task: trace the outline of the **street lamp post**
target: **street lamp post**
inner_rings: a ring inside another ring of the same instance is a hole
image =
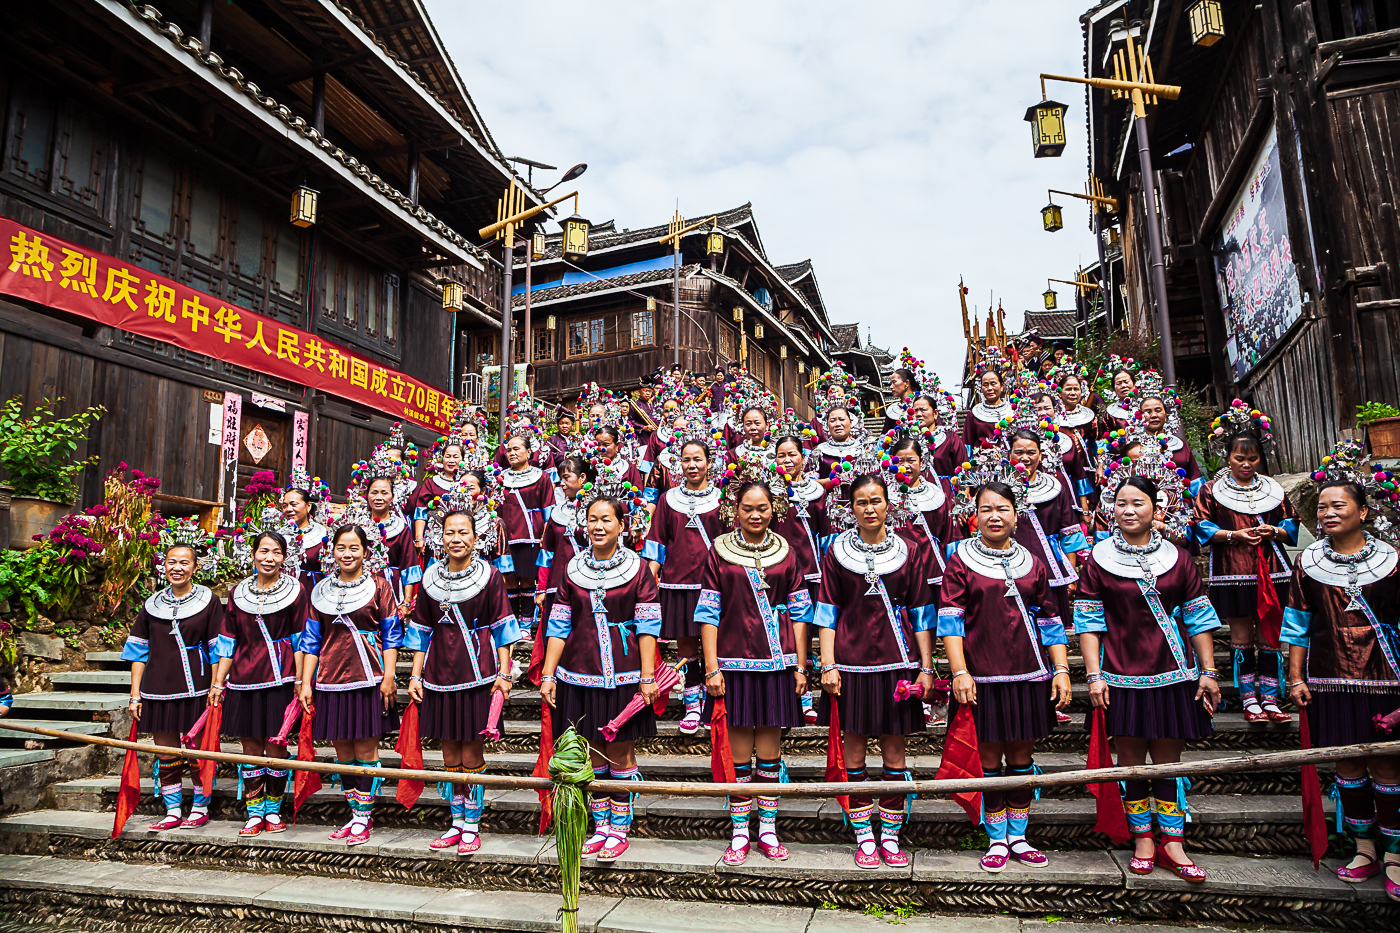
[[[680,298],[681,239],[684,234],[704,225],[712,223],[717,225],[717,216],[713,216],[687,226],[681,213],[677,209],[668,226],[668,234],[658,239],[661,244],[672,243],[673,247],[673,364],[678,364],[680,360]]]

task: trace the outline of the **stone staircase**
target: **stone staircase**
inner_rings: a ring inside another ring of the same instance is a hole
[[[1192,887],[1159,870],[1144,878],[1126,873],[1126,854],[1093,833],[1094,800],[1080,788],[1048,790],[1033,806],[1029,837],[1051,855],[1050,867],[987,875],[976,865],[985,839],[954,803],[938,797],[915,800],[904,839],[915,854],[911,868],[862,871],[853,865],[851,840],[835,800],[790,800],[780,805],[780,831],[793,857],[772,863],[756,852],[738,868],[720,864],[729,820],[720,798],[642,796],[637,802],[632,847],[615,865],[583,864],[583,930],[691,930],[698,921],[715,930],[873,930],[880,912],[915,911],[910,930],[1019,929],[1048,914],[1085,920],[1220,922],[1339,929],[1400,924],[1400,907],[1388,901],[1378,878],[1363,886],[1343,885],[1331,870],[1343,853],[1335,848],[1320,874],[1307,861],[1296,770],[1202,777],[1191,789],[1187,844],[1211,879]],[[556,929],[558,871],[551,840],[537,835],[540,805],[534,791],[487,791],[481,851],[463,859],[426,848],[448,821],[446,806],[430,786],[411,811],[395,802],[392,782],[382,788],[371,843],[350,850],[326,835],[345,820],[343,797],[329,784],[303,806],[297,825],[280,834],[241,839],[242,811],[229,775],[221,772],[210,824],[198,830],[144,831],[158,811],[145,775],[141,809],[116,841],[110,837],[120,755],[110,754],[100,769],[50,780],[0,823],[0,901],[43,918],[81,917],[95,929],[133,929],[179,907],[194,929],[285,929],[279,923],[350,929]],[[128,674],[115,652],[89,652],[91,670],[50,675],[57,692],[17,697],[15,715],[125,735]],[[639,742],[640,765],[650,780],[709,781],[709,737],[679,734],[680,703],[673,698],[656,738]],[[1296,725],[1244,724],[1233,687],[1225,688],[1233,703],[1216,716],[1216,736],[1187,750],[1186,760],[1203,761],[1297,747]],[[487,749],[491,773],[527,775],[534,765],[539,736],[539,695],[519,688],[506,708],[503,740]],[[1071,717],[1037,748],[1037,763],[1048,773],[1084,767],[1086,691],[1078,685]],[[824,771],[825,729],[791,729],[784,746],[791,781],[820,781]],[[911,766],[917,778],[931,778],[939,767],[942,726],[910,741]],[[380,755],[388,768],[399,764],[388,740]],[[1223,639],[1217,643],[1217,666],[1230,669]],[[424,766],[438,767],[441,753],[427,747]],[[960,915],[954,920],[931,920],[929,912]],[[1077,679],[1082,679],[1082,660],[1071,655]]]

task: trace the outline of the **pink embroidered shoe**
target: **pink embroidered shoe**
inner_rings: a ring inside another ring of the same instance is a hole
[[[871,870],[878,869],[882,864],[877,845],[872,842],[859,844],[854,857],[857,868]],[[872,845],[871,851],[867,852],[864,847],[867,844]]]
[[[359,832],[353,832],[346,837],[346,844],[350,847],[361,845],[369,841],[372,828],[372,819],[364,824],[364,829]]]
[[[781,842],[775,842],[771,844],[764,842],[761,835],[756,843],[758,849],[767,859],[778,861],[783,861],[789,859],[790,853]]]
[[[1048,858],[1040,851],[1035,849],[1023,840],[1019,840],[1017,843],[1013,843],[1010,848],[1011,857],[1027,867],[1038,868],[1048,866]]]
[[[1400,883],[1392,878],[1392,874],[1389,869],[1396,868],[1398,873],[1400,873],[1400,862],[1387,862],[1383,865],[1386,870],[1385,875],[1385,889],[1388,897],[1393,901],[1400,902]]]
[[[350,835],[352,830],[353,821],[333,831],[329,834],[329,838],[333,840],[339,840],[344,839]]]
[[[266,825],[263,819],[259,817],[256,817],[248,820],[238,833],[239,837],[251,837],[256,836],[264,831]]]
[[[617,837],[609,836],[606,845],[599,852],[597,857],[599,862],[609,863],[614,862],[626,852],[630,846],[629,840],[625,837]]]
[[[285,823],[281,820],[280,814],[269,814],[264,817],[264,831],[268,833],[279,833],[285,831],[287,827]]]
[[[702,722],[701,710],[697,707],[686,711],[679,723],[678,730],[682,735],[688,736],[692,736],[699,732]]]
[[[581,852],[582,856],[587,857],[594,856],[603,848],[607,841],[608,837],[604,835],[595,834],[596,840],[592,838],[584,843]]]
[[[457,850],[457,855],[462,856],[469,855],[479,850],[482,844],[482,840],[479,833],[463,832]]]
[[[741,848],[736,849],[732,839],[729,846],[726,850],[722,858],[723,864],[728,865],[735,866],[743,864],[746,860],[749,854],[751,846],[749,841],[745,839]]]
[[[1273,723],[1282,724],[1291,723],[1293,720],[1291,714],[1283,711],[1275,704],[1271,703],[1264,704],[1263,709],[1269,721]]]
[[[979,864],[982,869],[990,873],[1001,873],[1006,867],[1009,860],[1009,847],[1003,842],[993,842],[989,848],[988,852],[981,857]]]
[[[439,850],[449,848],[458,845],[464,833],[461,828],[454,826],[429,843],[429,848],[433,850]]]
[[[887,867],[898,868],[907,867],[910,863],[910,858],[908,854],[901,849],[896,848],[892,853],[883,843],[878,847],[878,852],[883,862]]]
[[[1070,714],[1064,711],[1056,710],[1056,719],[1058,724],[1066,724],[1072,722],[1072,718]]]
[[[1140,858],[1135,856],[1130,859],[1129,868],[1131,873],[1139,875],[1146,875],[1151,874],[1155,866],[1155,854],[1154,857]]]
[[[147,827],[147,832],[160,832],[170,830],[181,827],[184,823],[182,817],[177,813],[171,813]]]
[[[1383,870],[1383,865],[1379,860],[1359,852],[1354,859],[1365,858],[1370,860],[1365,864],[1357,867],[1345,866],[1337,868],[1337,874],[1340,880],[1349,883],[1357,884],[1365,882]]]
[[[210,814],[206,811],[198,814],[192,813],[190,817],[184,820],[180,825],[184,828],[198,828],[208,823],[210,819]]]
[[[1155,864],[1168,869],[1185,881],[1196,883],[1200,883],[1207,880],[1204,870],[1192,862],[1179,863],[1174,861],[1166,853],[1164,849],[1159,848],[1155,854]]]
[[[1268,721],[1269,716],[1263,709],[1257,701],[1246,702],[1244,706],[1244,716],[1246,723],[1256,723]]]
[[[818,712],[814,706],[808,707],[803,710],[804,723],[809,726],[816,724],[818,719]]]

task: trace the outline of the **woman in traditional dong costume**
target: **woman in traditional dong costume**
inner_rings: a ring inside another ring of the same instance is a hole
[[[1333,747],[1393,739],[1377,723],[1400,708],[1400,636],[1395,625],[1400,612],[1400,559],[1393,544],[1397,517],[1393,475],[1366,467],[1359,444],[1344,440],[1312,477],[1321,484],[1317,508],[1319,540],[1302,551],[1295,566],[1283,623],[1282,641],[1289,645],[1289,696],[1305,711],[1313,747]],[[1337,812],[1356,848],[1354,859],[1336,871],[1343,882],[1360,883],[1385,870],[1385,889],[1390,899],[1400,901],[1400,758],[1379,756],[1346,759],[1336,762]],[[1374,518],[1375,537],[1362,524]],[[1383,865],[1377,847],[1384,849]]]
[[[430,511],[435,500],[452,491],[460,482],[466,467],[465,462],[470,452],[474,464],[484,463],[490,455],[480,449],[479,428],[470,409],[465,406],[457,406],[448,434],[435,442],[429,453],[428,474],[411,496],[405,511],[412,525],[414,545],[428,558],[428,564],[437,557],[424,538]]]
[[[120,658],[132,662],[130,710],[144,733],[151,733],[157,746],[180,748],[180,737],[193,727],[209,702],[212,669],[209,653],[223,620],[223,606],[207,587],[192,582],[202,553],[208,548],[210,537],[192,524],[182,523],[175,532],[162,532],[164,575],[169,585],[148,598],[131,626]],[[147,828],[152,831],[201,826],[209,821],[209,798],[203,794],[199,782],[195,780],[193,803],[188,819],[182,819],[183,779],[189,767],[182,757],[156,757],[152,777],[168,814]]]
[[[1154,765],[1179,762],[1185,742],[1210,737],[1212,717],[1219,703],[1218,673],[1213,668],[1213,632],[1220,624],[1189,552],[1154,529],[1154,521],[1164,521],[1169,533],[1178,533],[1190,520],[1183,506],[1164,510],[1159,502],[1184,502],[1181,480],[1169,460],[1149,453],[1134,462],[1120,465],[1107,480],[1113,494],[1111,536],[1097,543],[1084,564],[1074,613],[1093,707],[1103,711],[1107,733],[1114,739],[1120,766],[1140,766],[1150,754]],[[1159,865],[1189,882],[1205,882],[1205,872],[1187,858],[1182,841],[1187,810],[1184,779],[1127,780],[1123,801],[1135,850],[1128,869],[1135,874],[1149,874]],[[1161,843],[1151,834],[1154,812]]]
[[[533,594],[540,544],[555,497],[553,482],[541,467],[529,464],[530,449],[528,438],[517,433],[508,438],[504,449],[509,466],[500,473],[500,514],[511,566],[506,579],[511,598],[519,613],[528,620]]]
[[[1263,466],[1267,418],[1251,418],[1248,408],[1234,407],[1227,416],[1236,430],[1248,424],[1252,429],[1229,435],[1222,445],[1227,467],[1201,486],[1195,502],[1195,535],[1200,546],[1210,545],[1207,581],[1210,598],[1219,616],[1229,625],[1235,681],[1238,687],[1246,722],[1291,722],[1291,715],[1279,709],[1280,681],[1284,675],[1278,642],[1283,609],[1292,569],[1283,547],[1297,542],[1297,515],[1279,482],[1259,472]]]
[[[890,375],[890,387],[895,400],[885,406],[882,430],[886,432],[903,427],[907,422],[913,403],[921,391],[920,383],[915,371],[920,362],[913,358],[905,347],[900,354],[899,366]]]
[[[588,502],[584,515],[590,545],[570,561],[548,621],[548,639],[540,686],[541,698],[552,706],[555,735],[570,727],[589,742],[596,779],[641,780],[634,748],[635,740],[656,735],[655,713],[650,705],[659,697],[655,680],[656,640],[662,626],[656,579],[638,554],[619,543],[624,526],[634,519],[643,521],[645,512],[638,507],[632,515],[619,499],[600,495]],[[593,794],[590,801],[595,829],[583,845],[583,854],[609,863],[627,851],[635,794]],[[639,693],[648,704],[623,724],[612,739],[601,732]]]
[[[1056,456],[1060,464],[1057,477],[1068,488],[1077,513],[1077,517],[1091,514],[1094,489],[1090,479],[1091,468],[1083,448],[1073,433],[1061,430],[1058,424],[1059,402],[1057,397],[1046,391],[1034,391],[1030,397],[1033,412],[1040,421],[1045,438],[1044,445],[1054,447]]]
[[[729,740],[737,782],[760,785],[757,803],[759,815],[758,849],[769,859],[784,860],[790,855],[777,836],[777,796],[764,796],[760,786],[785,781],[781,744],[781,730],[804,724],[800,699],[807,691],[806,664],[812,603],[797,555],[784,538],[770,530],[775,516],[788,510],[787,496],[768,485],[773,473],[758,460],[740,460],[733,476],[726,479],[723,519],[737,529],[718,537],[704,565],[697,615],[703,646],[704,679],[709,696],[707,718],[712,718],[715,697],[724,699]],[[731,841],[723,857],[725,864],[740,864],[748,857],[753,796],[730,796]]]
[[[800,434],[786,432],[778,439],[775,449],[775,465],[778,476],[787,484],[789,505],[786,514],[774,520],[772,530],[786,541],[803,576],[810,600],[814,606],[821,579],[820,561],[833,535],[830,517],[824,501],[827,488],[803,470],[805,453]],[[815,724],[817,716],[810,690],[801,695],[804,720],[807,724]],[[789,410],[784,429],[802,431],[794,412]]]
[[[1024,477],[1000,463],[998,453],[985,449],[973,458],[987,466],[960,474],[960,511],[976,513],[977,536],[960,542],[943,576],[937,626],[951,670],[950,722],[960,704],[971,706],[984,777],[1032,775],[1034,742],[1049,735],[1055,725],[1054,707],[1065,708],[1071,698],[1065,627],[1050,599],[1046,564],[1012,536],[1027,507]],[[1026,787],[1014,790],[983,792],[984,824],[991,845],[979,862],[985,872],[1000,873],[1011,858],[1034,869],[1048,864],[1048,858],[1025,840],[1033,791]]]
[[[571,560],[586,544],[583,533],[584,523],[578,513],[583,487],[596,481],[597,473],[584,457],[573,455],[559,459],[560,490],[562,501],[552,507],[543,535],[539,552],[534,600],[539,619],[547,621],[557,595],[558,586]],[[546,626],[542,624],[534,631],[535,644],[529,675],[537,685],[544,652]]]
[[[371,521],[381,532],[386,543],[386,564],[382,574],[390,582],[401,617],[408,616],[422,572],[420,552],[414,543],[414,534],[397,503],[395,490],[408,478],[408,471],[401,461],[392,459],[386,447],[377,447],[368,461],[362,461],[353,467],[351,487],[346,498],[363,498],[369,510]]]
[[[1135,398],[1137,391],[1137,366],[1131,361],[1120,360],[1116,355],[1111,356],[1107,366],[1099,371],[1099,379],[1107,372],[1114,399],[1107,404],[1099,418],[1098,430],[1101,437],[1111,431],[1124,429],[1133,419],[1136,406]]]
[[[300,698],[307,713],[314,713],[312,739],[333,744],[337,764],[379,767],[378,738],[397,729],[395,666],[404,631],[390,584],[376,572],[384,567],[385,547],[375,528],[355,521],[340,525],[332,535],[325,576],[311,592],[311,605],[298,649],[303,658]],[[329,836],[350,846],[362,845],[370,837],[374,799],[382,779],[342,773],[341,783],[350,811],[350,821]]]
[[[1056,423],[1061,432],[1070,434],[1083,453],[1090,468],[1091,483],[1096,482],[1098,465],[1097,444],[1100,437],[1098,417],[1094,411],[1083,403],[1088,387],[1087,378],[1071,364],[1051,375],[1056,381],[1063,409],[1056,418]],[[1090,500],[1096,503],[1099,492],[1096,484]]]
[[[863,474],[851,483],[851,512],[855,526],[837,536],[822,561],[822,576],[813,623],[819,630],[821,683],[824,693],[819,711],[819,724],[827,725],[839,714],[843,760],[851,782],[867,780],[865,756],[868,736],[880,736],[884,781],[907,781],[906,737],[927,729],[921,703],[916,699],[895,700],[896,685],[912,678],[927,693],[933,688],[933,638],[936,616],[929,569],[916,551],[885,525],[891,501],[885,479],[880,474]],[[854,861],[862,869],[909,865],[909,855],[900,849],[898,837],[907,811],[905,795],[883,795],[879,801],[881,840],[877,847],[872,823],[874,804],[870,793],[850,797],[848,815],[858,843]]]
[[[428,568],[404,638],[404,648],[414,653],[408,693],[421,707],[421,735],[441,742],[444,771],[470,774],[485,772],[483,731],[488,725],[493,692],[510,696],[510,646],[524,637],[507,597],[506,586],[501,574],[477,553],[475,521],[471,512],[454,508],[442,520],[443,559]],[[456,848],[460,856],[480,849],[479,825],[484,804],[484,786],[443,783],[438,788],[450,804],[452,822],[448,830],[429,844],[432,849]]]
[[[897,532],[912,546],[927,552],[926,562],[931,574],[929,581],[936,597],[945,569],[945,551],[956,535],[952,518],[953,498],[949,482],[941,477],[930,478],[925,468],[919,440],[909,436],[893,438],[887,434],[880,442],[889,460],[908,478],[907,489],[902,491],[902,504],[909,520],[897,526]]]
[[[287,707],[296,702],[294,683],[298,677],[295,659],[309,606],[309,588],[303,585],[296,570],[299,558],[281,532],[253,528],[242,532],[235,541],[234,554],[253,574],[233,587],[212,652],[216,660],[211,687],[211,705],[223,704],[222,733],[240,738],[243,755],[281,759],[288,756],[287,746],[268,740],[280,734]],[[239,834],[244,837],[285,830],[280,809],[290,773],[288,769],[238,764],[240,792],[246,807],[246,822]]]
[[[291,482],[279,501],[284,518],[292,527],[288,529],[289,543],[292,553],[300,555],[300,572],[302,580],[308,589],[314,586],[323,573],[321,557],[328,533],[326,526],[318,520],[322,504],[329,499],[329,487],[318,477],[313,479],[303,467],[293,467]]]
[[[742,435],[731,448],[731,457],[758,460],[771,466],[773,459],[773,446],[770,431],[770,412],[777,406],[766,392],[760,394],[756,391],[751,394],[740,396],[743,401],[760,400],[761,404],[750,404],[742,410],[740,423]]]
[[[966,458],[967,450],[958,432],[948,426],[956,424],[952,404],[945,396],[922,395],[914,401],[904,427],[906,434],[918,437],[926,454],[924,458],[926,473],[932,478],[949,478]]]
[[[1008,367],[999,347],[991,346],[981,351],[983,359],[978,361],[976,383],[982,399],[968,411],[962,433],[962,440],[969,453],[993,437],[999,422],[1011,416],[1013,409],[1010,401],[1004,398],[1006,389],[1005,380]]]

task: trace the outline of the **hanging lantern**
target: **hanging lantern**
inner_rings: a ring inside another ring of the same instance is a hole
[[[762,323],[759,323],[754,325],[754,335],[755,339],[762,339],[764,335],[764,327]]]
[[[724,236],[717,226],[713,226],[707,237],[707,254],[713,256],[717,256],[722,254],[724,249]]]
[[[1067,108],[1065,104],[1046,100],[1027,109],[1024,120],[1032,124],[1032,134],[1035,158],[1060,157],[1066,145],[1066,135],[1064,119]]]
[[[548,315],[546,319],[546,329],[550,331],[556,330],[557,322],[555,315]]]
[[[785,360],[788,358],[788,348],[784,345],[780,347],[780,351],[779,358]]]
[[[291,202],[290,221],[293,225],[304,228],[315,224],[317,220],[317,209],[319,192],[302,185],[293,191]]]
[[[442,285],[442,308],[446,310],[457,311],[463,310],[464,289],[460,283],[448,281]]]
[[[656,300],[654,296],[648,296],[646,300],[646,310],[653,313],[656,309]]]
[[[1057,295],[1053,290],[1047,289],[1043,294],[1045,310],[1056,310],[1057,306]]]
[[[546,242],[546,236],[543,231],[536,231],[532,237],[532,260],[540,260],[545,258]]]
[[[744,315],[743,309],[739,307],[735,307],[733,310],[733,320],[737,323],[743,323]]]
[[[798,360],[797,365],[797,373],[800,375],[805,373],[805,361],[801,360]]]
[[[1225,36],[1221,4],[1216,0],[1201,0],[1188,10],[1188,15],[1193,44],[1205,47],[1212,46]]]
[[[562,250],[565,260],[576,261],[586,257],[588,250],[588,239],[590,222],[576,214],[567,218],[562,222],[563,230]]]
[[[1043,221],[1045,232],[1055,232],[1063,229],[1062,213],[1061,206],[1051,202],[1041,210]]]

